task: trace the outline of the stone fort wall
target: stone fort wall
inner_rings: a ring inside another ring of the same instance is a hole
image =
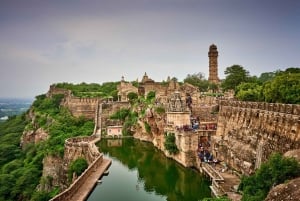
[[[77,116],[75,117],[83,116],[89,119],[94,119],[96,110],[99,102],[101,102],[101,98],[82,98],[70,96],[66,96],[62,104],[63,106],[67,107],[71,111],[72,115]]]
[[[99,154],[99,155],[79,177],[64,191],[53,198],[49,201],[65,201],[70,200],[72,199],[74,194],[81,188],[87,179],[89,179],[90,175],[102,164],[103,160],[103,154]]]
[[[93,136],[79,137],[70,138],[65,141],[64,160],[65,165],[68,166],[73,161],[81,157],[86,159],[89,165],[97,158],[100,154],[96,145],[92,142],[98,138],[94,135]]]
[[[218,126],[216,134],[213,138],[214,155],[216,155],[222,160],[235,169],[245,174],[250,174],[264,162],[274,152],[284,153],[291,150],[300,148],[300,105],[254,102],[224,101],[220,101],[219,107]]]

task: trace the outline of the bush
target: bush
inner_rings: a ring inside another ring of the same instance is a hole
[[[82,172],[86,171],[85,170],[88,166],[88,165],[87,161],[83,158],[79,158],[71,162],[68,172],[68,177],[69,181],[71,181],[73,176],[73,174],[74,172],[76,176],[80,176]]]
[[[149,102],[150,103],[151,102],[155,99],[156,93],[155,91],[150,91],[147,95],[146,99],[148,103]]]
[[[175,154],[179,152],[179,151],[176,145],[176,141],[175,134],[173,133],[165,133],[165,139],[164,146],[167,151],[171,154]]]
[[[155,110],[156,113],[161,114],[165,113],[165,111],[164,107],[156,107]]]
[[[123,108],[119,110],[110,116],[110,119],[115,119],[125,121],[126,117],[129,115],[130,111],[131,110]]]
[[[145,129],[148,134],[152,133],[151,132],[151,126],[146,122],[144,122]]]
[[[259,201],[264,199],[267,195],[272,186],[274,186],[283,183],[287,180],[289,180],[300,176],[300,166],[298,162],[293,158],[286,158],[276,152],[275,154],[271,155],[270,159],[266,163],[262,164],[260,168],[257,170],[255,174],[249,177],[244,176],[241,181],[239,189],[243,191],[243,196],[242,200],[246,201],[247,200]]]

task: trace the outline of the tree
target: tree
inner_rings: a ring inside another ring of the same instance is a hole
[[[258,169],[254,175],[247,177],[243,177],[239,186],[239,189],[243,191],[243,195],[242,200],[250,200],[257,201],[264,200],[272,186],[274,186],[283,183],[287,180],[289,180],[300,176],[300,164],[293,158],[286,158],[279,154],[275,152],[270,158],[267,162],[262,164],[260,168]]]
[[[88,166],[88,165],[87,161],[83,158],[79,158],[77,159],[71,163],[68,171],[68,177],[70,182],[71,180],[74,172],[77,175],[75,176],[80,176],[83,171],[84,173],[84,171]]]
[[[207,90],[209,87],[210,86],[208,80],[206,80],[203,74],[204,73],[198,72],[200,73],[188,74],[187,77],[184,79],[184,83],[188,83],[195,86],[199,88],[200,91],[207,91]]]
[[[130,92],[130,94],[129,92],[127,96],[129,100],[132,104],[135,100],[139,99],[138,98],[138,94],[134,92]]]
[[[264,72],[266,73],[262,73],[258,79],[258,80],[260,83],[264,83],[271,80],[275,77],[276,73],[274,72]]]
[[[299,104],[300,102],[300,73],[279,73],[274,79],[265,83],[263,87],[263,92],[264,98],[266,102],[273,102],[291,104]]]
[[[175,154],[179,152],[179,151],[176,144],[176,138],[174,133],[165,133],[165,139],[164,146],[167,151],[171,154]]]
[[[146,99],[149,103],[153,101],[156,96],[156,92],[155,91],[151,91],[147,94]]]
[[[224,81],[223,81],[221,85],[224,90],[236,90],[236,88],[239,84],[243,82],[247,82],[250,77],[249,74],[249,72],[245,70],[242,66],[238,65],[234,65],[230,67],[228,67],[226,68],[225,73],[226,77]]]
[[[236,96],[239,100],[246,101],[261,101],[262,99],[262,86],[257,83],[241,83],[241,84],[237,86],[236,92]]]

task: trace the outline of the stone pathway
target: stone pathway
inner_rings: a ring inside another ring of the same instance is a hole
[[[79,189],[72,197],[70,200],[73,201],[83,201],[87,199],[90,193],[93,189],[95,185],[96,185],[98,180],[109,167],[111,164],[111,160],[103,158],[103,162],[101,163],[100,167],[98,167],[96,171],[92,173],[82,186]]]

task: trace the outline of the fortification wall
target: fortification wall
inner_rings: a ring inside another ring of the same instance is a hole
[[[67,96],[62,104],[62,105],[66,107],[71,111],[72,115],[77,116],[75,117],[83,116],[89,119],[94,119],[98,103],[102,101],[101,100],[100,98],[82,98],[70,96]]]
[[[88,136],[86,137],[80,137],[70,138],[65,141],[64,159],[64,163],[66,164],[67,168],[71,162],[81,157],[86,159],[89,165],[97,158],[100,154],[97,147],[96,146],[92,141],[97,140],[96,136]]]
[[[213,137],[214,155],[225,162],[235,169],[245,174],[249,174],[253,173],[255,169],[259,167],[261,163],[267,160],[271,153],[275,152],[284,153],[291,150],[300,148],[300,105],[278,104],[258,102],[221,101],[219,106],[220,106],[216,136]]]
[[[48,96],[46,97],[52,97],[54,95],[60,94],[64,94],[66,96],[71,94],[71,91],[66,89],[58,88],[54,85],[56,84],[52,85],[51,85],[46,95]]]
[[[99,154],[97,158],[93,161],[85,171],[71,184],[67,189],[50,200],[51,201],[63,201],[72,200],[73,196],[83,185],[92,173],[95,172],[98,167],[102,164],[103,160],[103,154]]]

